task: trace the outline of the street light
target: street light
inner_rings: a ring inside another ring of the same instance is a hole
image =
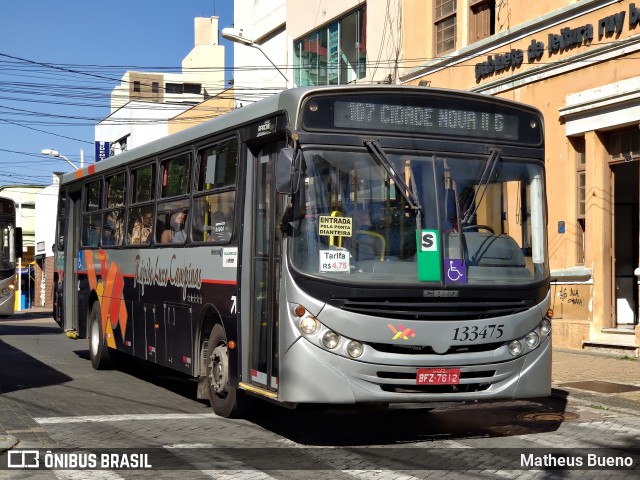
[[[221,32],[222,37],[232,42],[241,44],[259,50],[262,54],[273,66],[280,74],[289,85],[289,79],[282,71],[269,57],[262,49],[260,46],[251,40],[243,37],[243,33],[241,29],[232,28],[228,27],[229,28],[223,28]]]
[[[78,167],[66,157],[60,154],[58,151],[50,149],[44,149],[40,152],[44,155],[52,156],[58,158],[60,158],[64,160],[71,165],[74,169],[78,170]]]

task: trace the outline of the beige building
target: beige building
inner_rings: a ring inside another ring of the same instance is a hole
[[[557,0],[551,1],[435,0],[429,9],[419,2],[405,0],[404,5],[404,68],[400,75],[401,83],[468,90],[520,101],[538,107],[545,116],[549,249],[553,278],[554,344],[560,347],[613,350],[637,357],[640,334],[638,326],[639,220],[640,110],[640,5],[632,1]]]
[[[175,133],[208,120],[214,117],[228,112],[234,109],[234,93],[232,87],[214,97],[204,101],[180,114],[172,118],[169,122],[169,134]]]
[[[247,72],[260,55],[269,57],[275,65],[287,65],[288,86],[364,83],[393,83],[459,89],[521,101],[539,108],[545,116],[549,250],[553,278],[554,342],[557,346],[579,349],[602,349],[638,357],[640,341],[638,286],[640,259],[639,224],[640,122],[640,3],[632,0],[446,0],[420,1],[348,0],[337,2],[326,0],[235,0],[235,29],[261,47],[263,53],[242,45],[234,45],[236,72]],[[237,73],[235,87],[238,92],[251,87],[251,77]]]
[[[198,115],[201,121],[212,118],[231,109],[223,109],[225,89],[224,46],[219,44],[219,32],[218,17],[198,17],[194,19],[194,48],[183,58],[180,73],[127,71],[111,93],[111,113],[95,126],[95,141],[109,145],[109,156],[143,145],[174,132],[175,126],[184,123],[184,119],[173,121],[173,117],[180,117],[185,114],[195,120],[192,109],[204,102],[210,107],[213,103],[217,108],[206,108],[198,107]],[[223,99],[217,99],[218,95],[222,95]]]

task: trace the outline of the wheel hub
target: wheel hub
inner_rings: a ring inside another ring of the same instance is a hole
[[[227,346],[221,345],[215,348],[209,361],[209,373],[211,388],[218,394],[222,394],[227,391],[228,375],[228,355]]]

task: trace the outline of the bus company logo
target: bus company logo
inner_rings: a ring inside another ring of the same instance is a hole
[[[136,271],[134,279],[134,287],[141,286],[141,294],[144,295],[144,286],[147,285],[165,286],[170,285],[177,287],[182,288],[183,300],[185,300],[187,295],[187,288],[201,289],[202,279],[201,269],[194,267],[190,264],[183,267],[179,266],[175,255],[172,255],[168,262],[157,255],[154,262],[151,257],[143,259],[139,254],[136,258]]]
[[[8,468],[16,468],[20,469],[31,468],[40,468],[39,450],[10,450],[8,453],[8,462],[7,464]]]
[[[394,327],[392,324],[388,324],[389,329],[393,332],[394,336],[393,336],[392,340],[396,340],[400,339],[409,340],[409,337],[416,337],[414,330],[410,328],[406,328],[400,324],[398,324],[398,328]]]

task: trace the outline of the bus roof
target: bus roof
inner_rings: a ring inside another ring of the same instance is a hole
[[[91,174],[103,171],[143,158],[151,157],[167,150],[189,144],[215,132],[222,132],[236,128],[242,125],[254,122],[278,112],[289,112],[289,120],[297,120],[297,115],[291,115],[298,111],[303,101],[308,94],[331,93],[337,89],[341,93],[372,93],[378,91],[412,93],[436,93],[503,104],[538,112],[534,107],[517,102],[487,95],[457,90],[415,86],[382,84],[378,85],[340,85],[305,87],[300,87],[284,90],[262,100],[224,114],[202,123],[135,148],[61,176],[61,185],[67,184]],[[291,128],[297,128],[299,125],[287,125]]]

